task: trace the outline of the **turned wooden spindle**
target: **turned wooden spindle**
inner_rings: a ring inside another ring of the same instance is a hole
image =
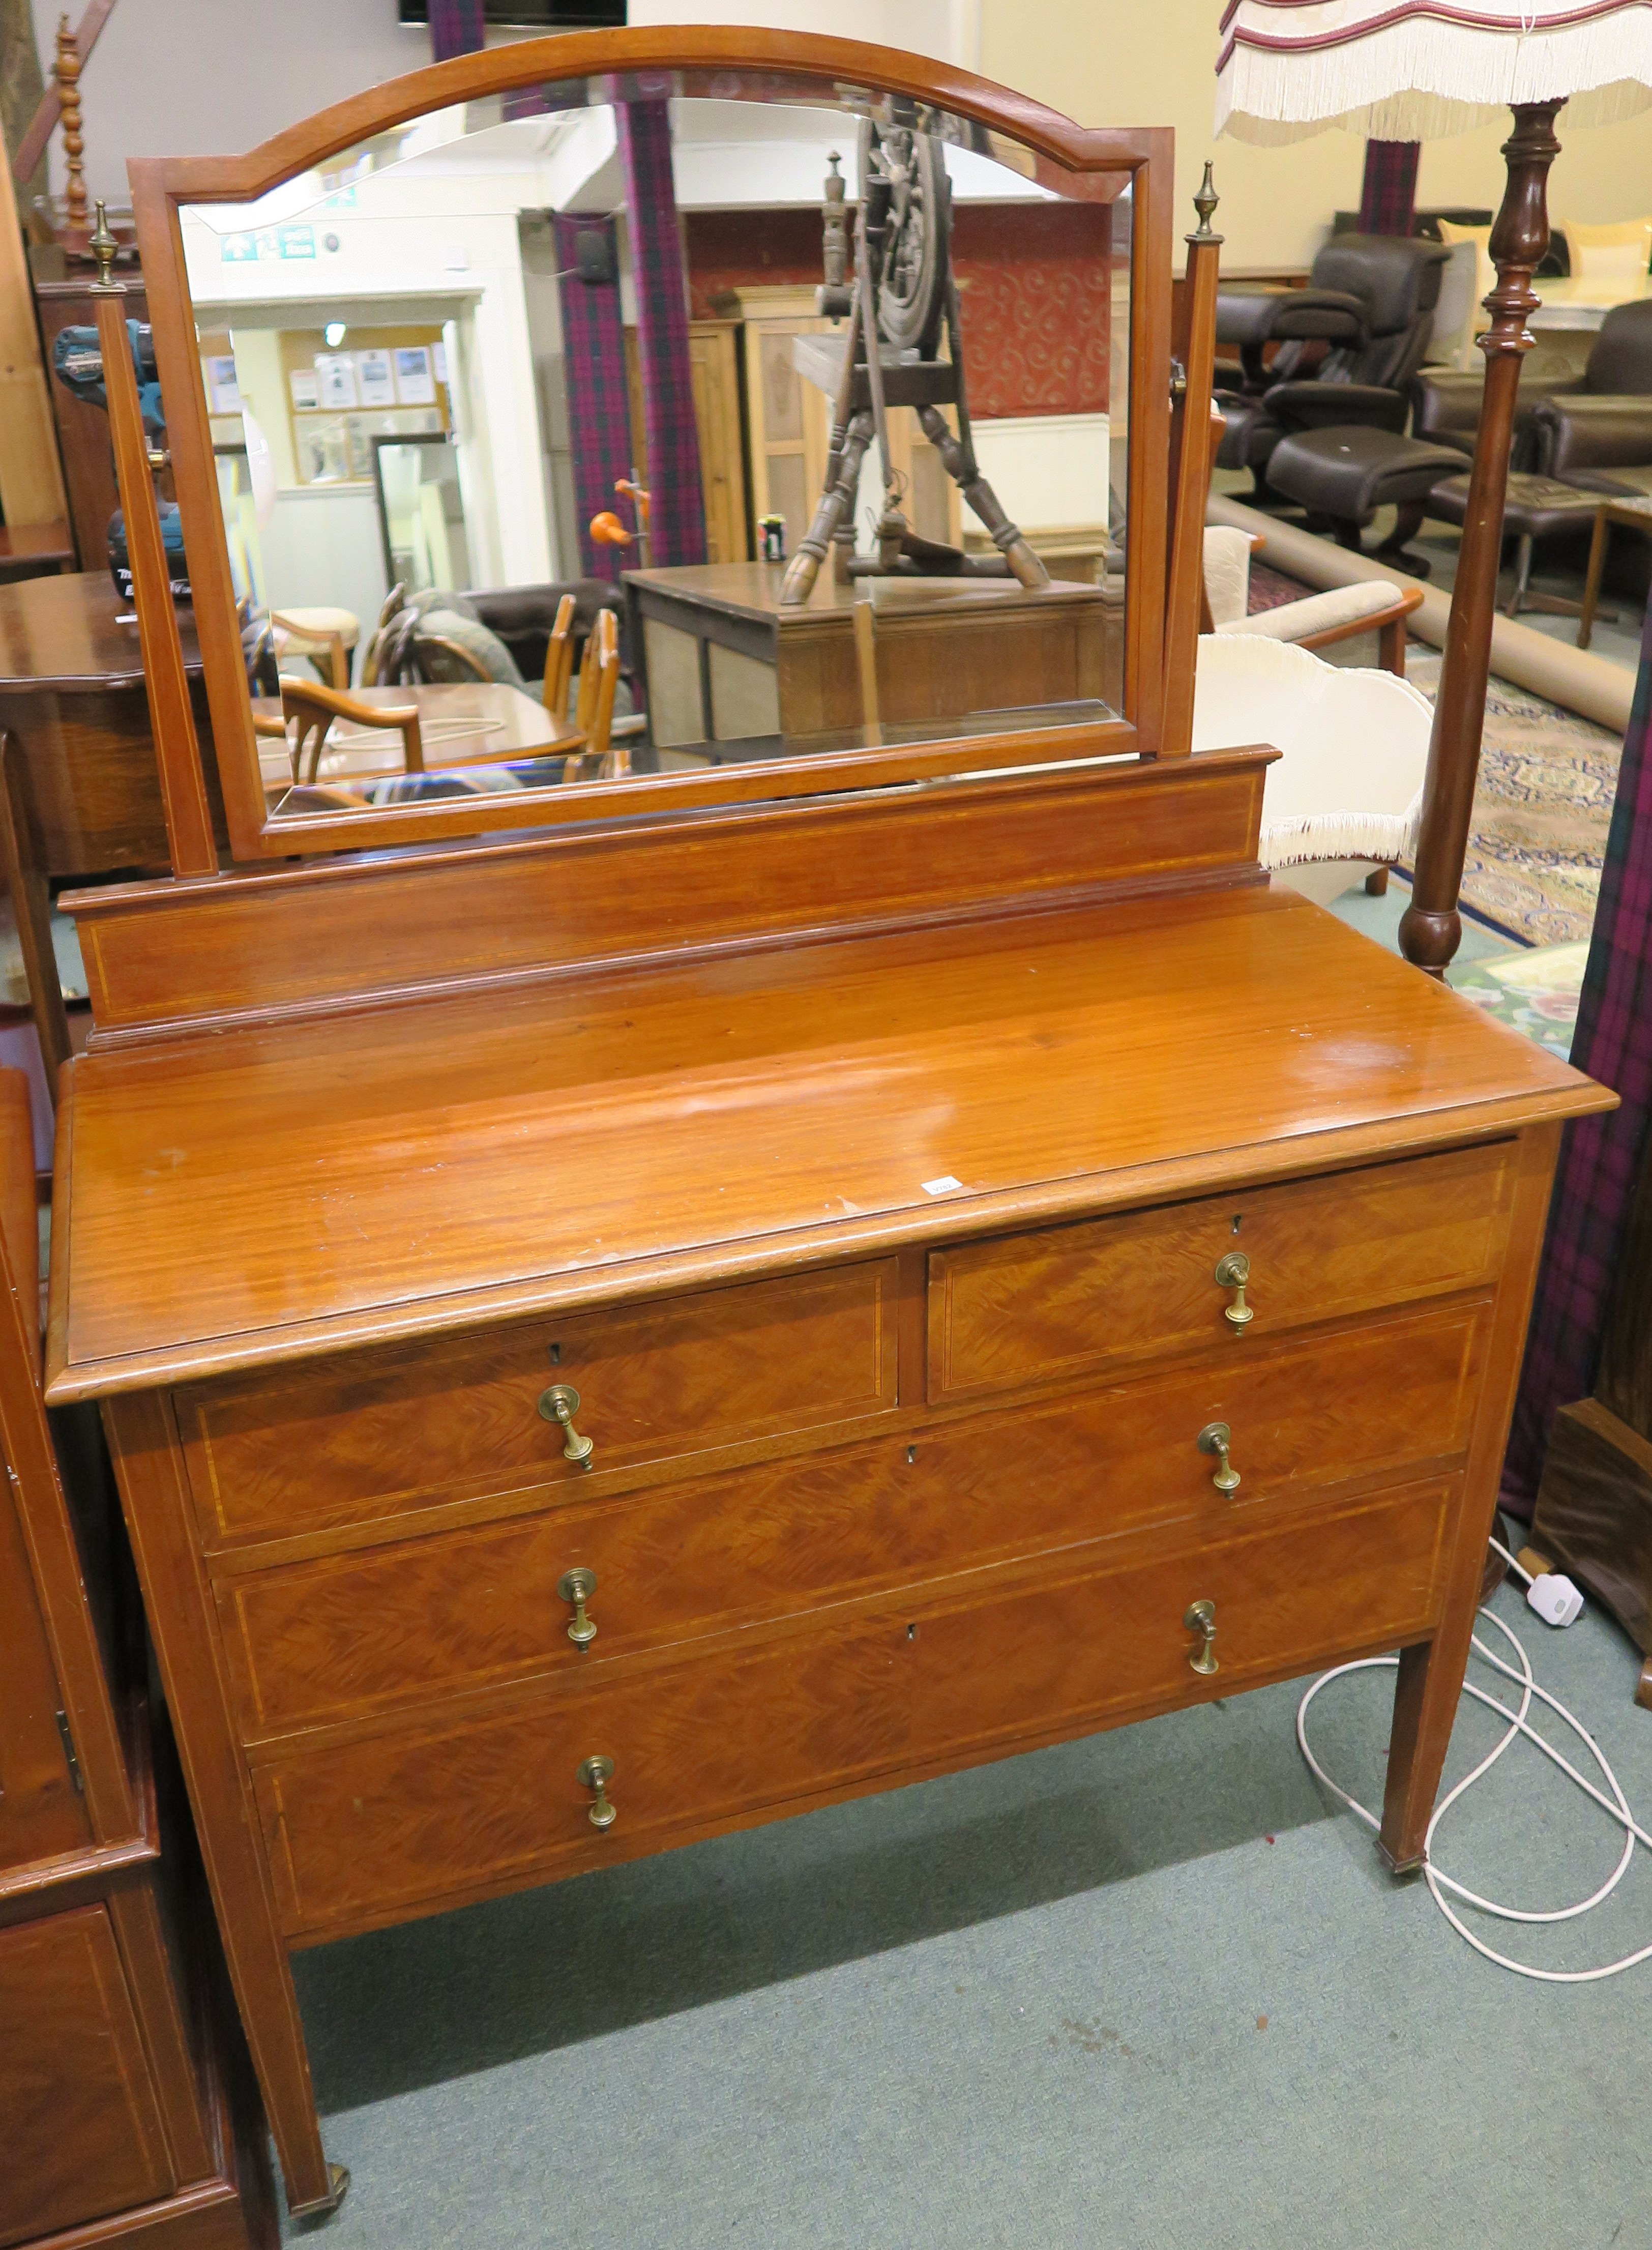
[[[83,65],[75,35],[70,25],[67,14],[60,16],[56,39],[54,74],[59,91],[66,168],[65,214],[68,229],[76,233],[85,233],[87,219],[87,198],[82,157],[84,144],[81,130],[81,100],[79,83]]]
[[[1561,102],[1516,106],[1515,129],[1503,148],[1508,181],[1488,247],[1498,280],[1484,303],[1492,324],[1479,342],[1487,359],[1483,397],[1430,742],[1413,897],[1401,919],[1399,941],[1407,960],[1440,976],[1455,956],[1462,935],[1458,901],[1477,776],[1514,415],[1522,358],[1535,341],[1525,323],[1540,301],[1531,287],[1532,273],[1549,248],[1546,177],[1559,146],[1552,127]]]

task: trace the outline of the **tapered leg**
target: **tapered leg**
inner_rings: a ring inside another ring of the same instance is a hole
[[[1379,1849],[1395,1873],[1408,1873],[1422,1864],[1424,1845],[1456,1715],[1485,1573],[1486,1560],[1561,1129],[1552,1124],[1525,1130],[1479,1408],[1445,1558],[1439,1622],[1432,1639],[1401,1651]]]

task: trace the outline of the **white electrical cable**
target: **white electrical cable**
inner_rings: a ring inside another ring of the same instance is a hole
[[[1584,1984],[1611,1977],[1652,1957],[1652,1943],[1611,1964],[1581,1971],[1549,1971],[1513,1959],[1490,1948],[1456,1912],[1446,1894],[1501,1920],[1529,1923],[1554,1923],[1575,1918],[1599,1905],[1614,1890],[1630,1864],[1637,1840],[1652,1852],[1652,1837],[1635,1821],[1622,1789],[1600,1747],[1573,1715],[1536,1682],[1525,1649],[1514,1632],[1486,1608],[1478,1613],[1511,1644],[1520,1665],[1518,1673],[1474,1635],[1474,1652],[1522,1690],[1518,1711],[1465,1680],[1463,1691],[1509,1722],[1495,1747],[1438,1804],[1425,1834],[1423,1874],[1435,1902],[1456,1931],[1485,1958],[1517,1974],[1538,1981],[1564,1984]],[[1434,1864],[1432,1843],[1445,1813],[1499,1760],[1518,1735],[1524,1735],[1625,1829],[1623,1849],[1615,1868],[1593,1895],[1576,1905],[1548,1912],[1509,1908],[1481,1896],[1441,1872]],[[1298,1708],[1296,1733],[1304,1757],[1318,1781],[1375,1832],[1381,1828],[1379,1819],[1330,1778],[1308,1745],[1305,1718],[1315,1698],[1331,1681],[1358,1671],[1397,1667],[1398,1658],[1385,1657],[1347,1663],[1325,1674],[1305,1692]],[[1608,1798],[1528,1723],[1527,1715],[1535,1696],[1556,1713],[1589,1750],[1612,1795]],[[1532,1575],[1495,1539],[1490,1543],[1530,1585]]]

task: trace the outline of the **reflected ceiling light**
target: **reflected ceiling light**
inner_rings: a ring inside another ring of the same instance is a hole
[[[347,332],[347,325],[341,321],[334,321],[327,324],[324,333],[326,342],[329,349],[336,349],[343,342]]]

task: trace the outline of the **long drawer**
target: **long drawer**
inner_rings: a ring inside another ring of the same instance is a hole
[[[966,1400],[1035,1385],[1066,1384],[1145,1358],[1248,1342],[1496,1280],[1512,1206],[1516,1144],[1506,1142],[964,1245],[933,1253],[929,1260],[928,1394],[932,1400]],[[1236,1252],[1249,1264],[1245,1304],[1215,1277],[1218,1264]],[[1226,1315],[1242,1309],[1254,1316],[1239,1329]]]
[[[1316,1660],[1423,1638],[1435,1622],[1454,1484],[1448,1480],[1346,1508],[1311,1525],[1208,1542],[1132,1567],[1112,1544],[1082,1549],[1044,1573],[935,1589],[932,1596],[745,1648],[724,1646],[673,1665],[616,1669],[587,1693],[546,1692],[506,1713],[416,1726],[270,1757],[253,1769],[282,1921],[290,1938],[320,1938],[545,1876],[569,1874],[796,1802],[891,1783],[907,1770],[954,1764],[1309,1668]],[[595,1755],[611,1761],[614,1825],[599,1833],[580,1768]],[[1213,1603],[1219,1672],[1207,1678],[1191,1669],[1202,1637],[1183,1621],[1195,1601]]]
[[[897,1405],[895,1260],[881,1260],[634,1307],[511,1327],[461,1342],[357,1355],[270,1381],[215,1383],[174,1395],[196,1512],[208,1547],[396,1515],[445,1497],[539,1484],[608,1488],[639,1465],[781,1433],[869,1418]],[[581,1397],[575,1428],[595,1446],[588,1471],[565,1458],[563,1429],[540,1411],[540,1399],[553,1384],[570,1385]]]
[[[549,1673],[580,1679],[644,1649],[1149,1526],[1187,1520],[1213,1534],[1325,1493],[1459,1464],[1468,1446],[1490,1316],[1483,1297],[1306,1341],[1256,1349],[1035,1409],[950,1421],[908,1439],[892,1437],[588,1504],[222,1579],[217,1593],[245,1740]],[[596,1638],[582,1650],[568,1639],[572,1607],[559,1586],[576,1567],[595,1581],[586,1608]],[[1236,1490],[1215,1489],[1216,1455],[1199,1449],[1200,1432],[1217,1421],[1229,1425]]]

